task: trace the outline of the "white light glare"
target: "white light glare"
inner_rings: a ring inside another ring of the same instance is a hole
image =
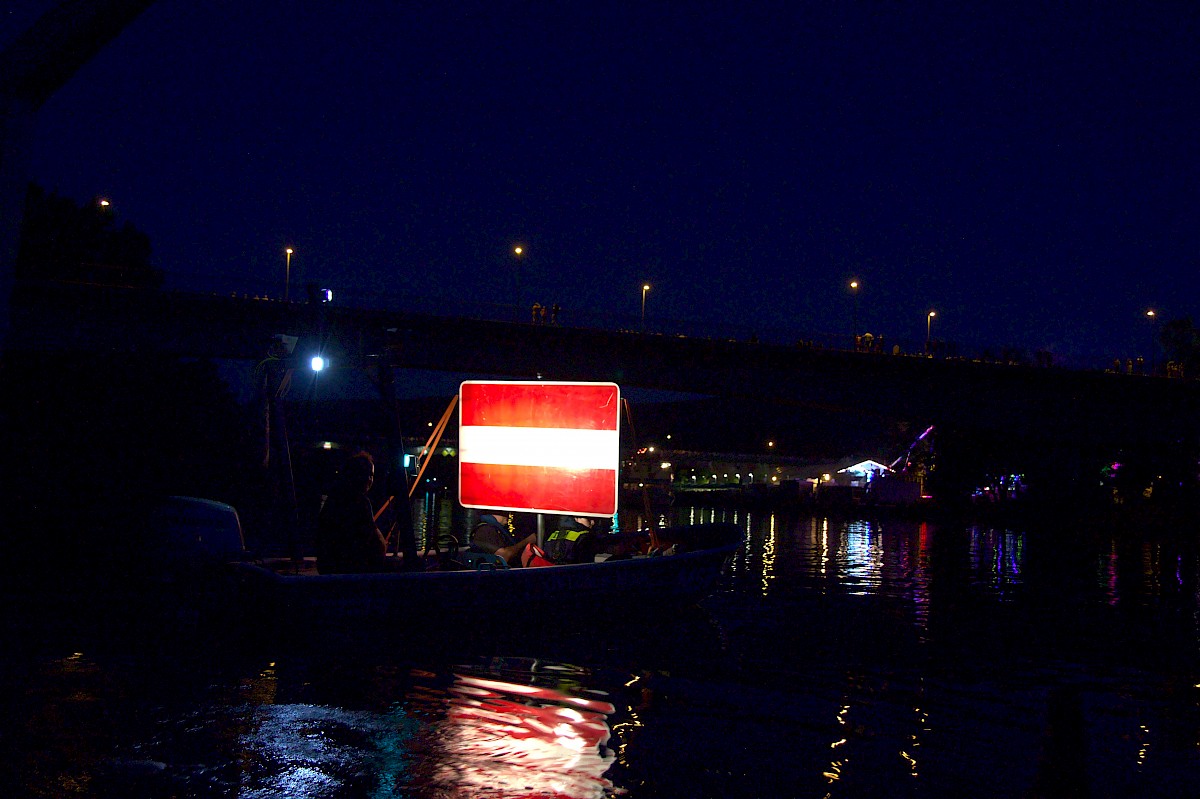
[[[314,372],[319,372],[324,370],[328,364],[324,358],[318,355],[313,357],[311,361],[311,367]]]

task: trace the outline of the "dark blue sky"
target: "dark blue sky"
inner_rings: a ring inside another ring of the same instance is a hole
[[[854,309],[847,282],[860,279],[859,326],[912,349],[923,341],[927,310],[937,309],[933,332],[969,350],[1010,345],[1098,362],[1148,348],[1147,307],[1167,318],[1193,314],[1200,277],[1200,8],[1191,4],[1096,4],[626,3],[300,3],[160,0],[50,101],[41,113],[31,176],[46,187],[81,200],[104,194],[121,215],[148,233],[170,286],[280,295],[286,245],[295,246],[292,288],[311,278],[354,302],[496,311],[516,303],[515,243],[527,247],[519,278],[522,303],[558,301],[565,320],[637,326],[643,281],[649,281],[648,327],[695,330],[697,325],[785,340],[848,336]]]

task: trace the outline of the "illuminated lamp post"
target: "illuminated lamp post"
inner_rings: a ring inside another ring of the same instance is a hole
[[[931,355],[931,324],[932,320],[936,315],[936,311],[930,310],[927,315],[927,333],[925,345],[927,354]]]
[[[1156,340],[1157,336],[1155,334],[1157,330],[1156,321],[1157,323],[1157,314],[1155,310],[1151,309],[1146,311],[1145,315],[1150,323],[1151,330],[1150,345],[1148,364],[1150,376],[1154,374],[1155,362],[1155,351],[1157,344]]]
[[[518,245],[513,248],[513,253],[516,261],[515,276],[516,298],[517,318],[520,319],[520,315],[524,312],[523,307],[523,301],[521,293],[521,262],[524,251],[523,246]]]
[[[285,251],[285,302],[289,302],[290,290],[290,263],[291,257],[294,251],[289,246]]]
[[[651,288],[648,283],[644,283],[642,287],[641,298],[641,322],[642,332],[645,332],[645,319],[646,297],[647,292]]]
[[[852,346],[857,350],[858,340],[857,327],[858,305],[858,294],[859,282],[855,279],[850,282],[849,286],[852,292],[853,298],[852,336]]]

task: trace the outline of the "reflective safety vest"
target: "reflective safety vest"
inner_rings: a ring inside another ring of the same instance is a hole
[[[593,531],[586,529],[564,529],[560,528],[550,533],[545,542],[545,550],[548,557],[557,564],[581,562],[587,558],[582,543]]]

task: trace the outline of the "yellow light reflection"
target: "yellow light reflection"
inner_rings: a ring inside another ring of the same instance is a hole
[[[1147,759],[1150,753],[1151,745],[1149,741],[1143,739],[1139,748],[1136,759],[1137,766],[1140,768],[1145,765]],[[1149,738],[1150,732],[1148,725],[1139,725],[1139,733],[1145,738]]]
[[[843,768],[847,760],[846,756],[831,761],[826,769],[821,773],[829,784],[840,780]],[[843,704],[836,715],[837,724],[843,728],[843,732],[849,728],[847,717],[850,711],[850,705]],[[844,734],[840,739],[831,743],[830,748],[836,751],[847,744],[849,738]]]
[[[820,558],[820,575],[826,576],[830,558],[829,551],[828,520],[823,520],[819,534],[820,548],[821,553]]]
[[[769,516],[767,537],[763,545],[763,569],[761,585],[761,592],[763,596],[767,596],[775,576],[776,544],[777,532],[775,515]]]

